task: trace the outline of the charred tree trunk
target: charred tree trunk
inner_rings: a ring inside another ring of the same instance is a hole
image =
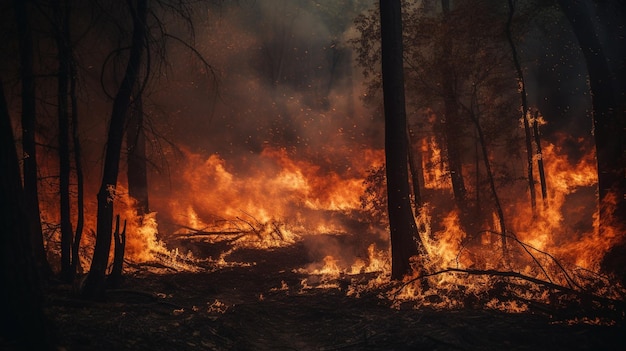
[[[382,70],[385,122],[385,146],[388,207],[391,241],[392,265],[391,279],[402,279],[405,274],[411,272],[410,258],[419,254],[423,245],[419,236],[411,208],[409,191],[407,161],[407,127],[405,105],[403,63],[401,4],[400,0],[380,0]]]
[[[501,242],[503,259],[505,265],[508,265],[508,261],[507,234],[503,210],[498,196],[494,178],[490,163],[489,156],[485,139],[480,122],[480,111],[475,111],[474,109],[478,110],[477,105],[473,103],[471,107],[468,110],[469,115],[475,126],[481,148],[484,165],[490,188],[494,201],[495,207],[499,222],[501,234]],[[476,100],[476,92],[474,89],[472,101]]]
[[[421,186],[422,182],[420,182],[421,153],[419,152],[415,153],[413,150],[413,141],[412,132],[409,130],[407,134],[408,146],[407,145],[408,155],[408,159],[409,169],[411,176],[411,184],[413,192],[414,200],[415,211],[415,215],[418,216],[423,203],[421,195]]]
[[[606,236],[612,228],[619,230],[626,228],[626,130],[625,111],[616,102],[617,96],[615,88],[617,79],[611,73],[604,51],[586,7],[580,0],[559,0],[560,7],[571,24],[585,58],[587,66],[593,111],[593,131],[595,139],[598,175],[599,213],[599,233]],[[626,242],[612,249],[613,253],[607,255],[602,265],[604,269],[620,278],[626,284],[626,271],[624,259],[626,255]],[[611,263],[606,258],[613,259],[618,257],[617,262]],[[624,10],[624,5],[619,9]]]
[[[84,224],[84,182],[82,166],[81,149],[81,145],[79,136],[78,121],[78,105],[76,89],[76,83],[77,77],[76,64],[72,54],[70,57],[70,92],[71,110],[72,132],[72,138],[74,150],[74,160],[77,186],[76,187],[77,197],[76,201],[77,213],[75,233],[72,245],[72,272],[74,273],[82,271],[79,254],[80,245]]]
[[[527,173],[531,204],[533,214],[536,214],[536,197],[535,182],[533,174],[533,154],[531,130],[528,118],[528,108],[527,95],[523,72],[512,33],[512,25],[515,9],[514,0],[508,0],[509,10],[505,31],[512,55],[513,61],[517,75],[519,84],[522,109],[522,118],[524,127],[527,156]]]
[[[133,32],[129,58],[124,77],[114,100],[108,134],[102,182],[97,197],[98,206],[97,215],[97,230],[96,241],[92,263],[81,292],[83,297],[93,299],[102,297],[105,289],[105,278],[111,244],[113,213],[113,203],[118,178],[120,155],[124,132],[124,127],[130,103],[131,96],[138,80],[142,54],[146,35],[147,0],[137,0],[137,7],[133,9],[130,1],[129,5],[133,21]]]
[[[70,159],[69,138],[70,120],[68,103],[70,64],[69,20],[67,16],[69,3],[53,2],[54,10],[57,21],[57,32],[55,36],[58,55],[58,64],[57,81],[58,85],[57,108],[59,135],[58,133],[59,179],[60,212],[61,252],[61,279],[66,282],[71,282],[75,276],[72,270],[72,250],[73,232],[71,218],[70,185],[71,163]]]
[[[145,133],[143,127],[143,105],[141,96],[134,101],[130,117],[126,140],[128,153],[127,158],[127,174],[129,195],[137,201],[136,209],[139,217],[141,218],[149,212],[148,190],[146,149],[145,140]]]
[[[126,221],[125,219],[122,231],[120,233],[120,216],[116,215],[116,221],[115,230],[113,235],[114,241],[114,255],[112,269],[110,274],[107,280],[108,286],[113,288],[118,287],[122,280],[123,263],[124,259],[126,240]]]
[[[46,253],[43,238],[38,197],[38,178],[35,135],[36,123],[36,111],[35,80],[33,71],[34,57],[32,35],[28,14],[27,1],[19,0],[13,0],[18,32],[20,64],[22,111],[22,139],[23,161],[23,175],[25,202],[25,207],[31,229],[27,232],[31,237],[32,246],[35,256],[35,261],[42,276],[46,277],[50,276],[52,272],[46,257]]]
[[[446,34],[442,46],[441,63],[442,83],[444,98],[445,119],[443,123],[447,154],[447,159],[455,202],[462,215],[467,214],[467,204],[466,197],[467,193],[462,172],[462,166],[460,148],[459,142],[461,137],[459,111],[459,106],[457,102],[457,95],[455,85],[454,69],[448,59],[452,56],[450,34]],[[446,26],[449,25],[448,17],[450,10],[449,0],[442,0],[443,17],[443,21]]]
[[[55,349],[43,312],[42,294],[37,266],[33,254],[29,232],[30,228],[29,223],[30,218],[26,210],[19,166],[8,109],[4,93],[2,80],[0,80],[0,170],[0,208],[0,272],[0,306],[2,310],[2,326],[0,330],[0,339],[1,347],[13,350],[51,350]]]
[[[538,170],[540,179],[541,191],[544,211],[548,207],[547,191],[547,187],[545,173],[542,151],[541,142],[541,137],[538,125],[539,111],[535,111],[533,122],[533,132],[535,143],[537,160]]]

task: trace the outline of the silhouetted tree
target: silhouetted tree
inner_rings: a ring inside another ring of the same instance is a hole
[[[138,0],[134,2],[128,1],[129,10],[132,16],[133,29],[129,56],[123,80],[114,99],[109,128],[102,180],[97,197],[98,202],[96,242],[91,266],[81,291],[82,296],[89,298],[101,298],[105,289],[105,277],[109,259],[109,253],[111,245],[113,213],[113,200],[116,195],[116,190],[124,131],[128,112],[134,90],[138,83],[142,54],[144,50],[147,28],[146,21],[148,10],[147,0]]]
[[[600,235],[607,235],[610,230],[625,230],[626,226],[626,126],[624,104],[619,104],[617,99],[624,99],[624,94],[618,94],[616,89],[618,77],[611,72],[605,52],[594,26],[591,16],[586,4],[581,0],[573,0],[569,1],[559,0],[560,6],[571,25],[585,59],[587,68],[593,109],[593,132],[595,141],[598,175],[599,229]],[[626,253],[626,243],[622,243],[613,249],[614,253],[606,256],[612,259],[622,256],[621,260],[612,264],[607,261],[603,263],[604,268],[619,276],[622,282],[626,283],[626,271],[623,258]],[[623,3],[617,9],[624,20],[626,7]]]
[[[450,13],[450,0],[441,0],[443,15],[443,27],[446,32],[443,36],[443,40],[441,44],[439,61],[440,59],[441,80],[444,109],[443,132],[444,132],[447,155],[448,166],[455,202],[462,215],[467,215],[466,189],[462,171],[461,148],[460,142],[462,125],[460,119],[458,88],[459,81],[456,76],[457,73],[454,67],[454,59],[451,48],[452,42],[452,36]]]
[[[47,260],[43,238],[38,195],[38,177],[36,147],[36,109],[35,78],[33,70],[34,54],[32,32],[29,15],[30,11],[30,1],[14,0],[14,8],[17,27],[19,50],[21,86],[21,108],[23,167],[23,179],[26,211],[29,217],[30,230],[28,232],[31,236],[32,247],[34,251],[36,263],[42,276],[49,276],[52,272]]]
[[[391,279],[400,279],[411,270],[410,259],[420,253],[423,245],[419,236],[411,208],[408,178],[407,128],[405,107],[402,36],[401,0],[380,0],[381,45],[382,63],[382,75],[385,121],[385,149],[388,207],[391,241],[392,263]]]
[[[74,275],[72,261],[72,254],[73,232],[71,217],[70,181],[71,171],[70,140],[70,126],[69,83],[71,72],[71,43],[69,25],[70,4],[66,1],[54,1],[53,5],[56,28],[55,39],[57,50],[58,69],[57,76],[57,97],[58,131],[59,181],[60,215],[61,249],[61,279],[67,282],[72,282]]]
[[[527,157],[527,176],[529,188],[531,205],[534,214],[536,210],[536,197],[535,182],[533,172],[533,154],[531,130],[529,120],[529,114],[528,101],[525,81],[522,67],[515,42],[513,37],[512,28],[513,20],[515,12],[515,4],[514,0],[508,0],[509,11],[505,28],[506,37],[510,47],[520,89],[519,88],[520,93],[522,112],[522,117],[525,135],[525,141]]]
[[[30,217],[26,211],[21,178],[10,118],[4,93],[3,83],[0,79],[0,170],[0,209],[0,264],[0,301],[2,324],[0,331],[0,348],[4,350],[51,350],[55,349],[43,312],[42,295],[37,267],[34,258],[30,238]]]

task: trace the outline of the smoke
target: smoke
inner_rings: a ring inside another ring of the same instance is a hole
[[[373,118],[373,112],[360,101],[363,87],[360,69],[356,67],[346,37],[352,30],[352,16],[335,11],[345,5],[331,4],[321,5],[308,1],[261,1],[211,6],[196,17],[195,47],[212,67],[208,70],[195,54],[174,43],[168,46],[170,61],[167,79],[161,80],[165,86],[152,86],[150,114],[155,123],[180,151],[167,151],[168,172],[152,172],[150,179],[150,208],[158,213],[160,231],[169,234],[176,231],[189,215],[189,208],[206,223],[216,219],[243,217],[251,221],[280,221],[308,233],[358,231],[358,240],[347,240],[342,250],[330,240],[325,243],[326,254],[340,255],[357,250],[361,256],[368,254],[365,242],[380,241],[380,233],[350,218],[350,212],[360,207],[359,197],[363,190],[362,180],[371,166],[380,164],[382,144],[382,119]],[[318,259],[320,247],[307,240],[313,258]],[[367,8],[363,3],[355,7]],[[373,234],[373,240],[364,238]]]
[[[304,151],[356,145],[370,145],[375,142],[364,135],[371,122],[371,114],[361,109],[358,99],[359,80],[353,68],[350,51],[342,37],[343,33],[332,33],[322,19],[320,13],[314,13],[306,1],[262,1],[237,5],[227,4],[211,9],[200,19],[196,43],[197,48],[213,67],[213,72],[206,72],[198,63],[196,58],[181,50],[173,51],[177,78],[180,89],[164,91],[154,99],[166,104],[170,114],[173,137],[194,150],[223,155],[259,154],[267,145],[278,145]]]

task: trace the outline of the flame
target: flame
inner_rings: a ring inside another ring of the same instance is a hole
[[[547,198],[543,201],[539,192],[538,209],[533,212],[523,189],[515,185],[499,190],[503,197],[505,222],[507,226],[508,246],[512,252],[508,265],[503,265],[499,236],[502,231],[497,213],[492,213],[491,224],[476,239],[464,231],[457,208],[434,217],[433,212],[438,209],[427,203],[420,209],[416,222],[427,253],[427,260],[416,258],[413,274],[406,276],[400,288],[391,290],[388,297],[400,304],[408,299],[418,306],[428,306],[436,308],[456,308],[467,304],[463,300],[470,296],[484,296],[498,282],[504,282],[508,280],[487,274],[463,275],[461,270],[483,272],[500,269],[510,269],[523,275],[567,286],[584,283],[586,279],[593,280],[584,274],[599,271],[599,265],[605,253],[614,245],[624,239],[625,231],[611,225],[601,234],[598,229],[598,212],[596,204],[597,171],[594,151],[585,152],[574,163],[561,146],[565,141],[558,139],[556,143],[545,143],[540,156],[545,167]],[[515,313],[527,311],[529,307],[520,300],[501,298],[491,298],[484,301],[482,307]],[[521,281],[514,294],[527,300],[550,301],[546,291]],[[431,140],[422,139],[422,151],[427,155],[437,155],[437,147]],[[599,294],[619,298],[619,286],[612,290],[605,287]],[[609,194],[602,206],[615,206],[616,194]],[[425,172],[426,184],[432,184],[434,177]],[[432,185],[429,189],[442,189]],[[432,228],[441,228],[434,232]]]
[[[422,154],[422,167],[424,175],[424,189],[445,189],[450,190],[451,186],[447,172],[447,163],[442,155],[442,150],[435,136],[429,136],[420,139],[420,150]]]
[[[324,169],[311,161],[297,160],[284,148],[267,147],[257,156],[246,159],[247,174],[240,174],[221,157],[215,154],[205,158],[190,151],[185,151],[185,165],[182,172],[182,182],[175,195],[176,201],[171,201],[168,211],[181,228],[176,233],[187,233],[191,229],[225,233],[250,231],[250,234],[235,241],[240,247],[249,246],[265,248],[291,244],[303,233],[309,234],[346,231],[340,223],[329,220],[327,213],[360,210],[360,197],[365,188],[363,181],[368,168],[381,162],[382,152],[373,150],[364,150],[365,159],[363,165],[342,175],[331,169]],[[217,234],[212,240],[219,240]]]

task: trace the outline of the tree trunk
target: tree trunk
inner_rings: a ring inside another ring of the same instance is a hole
[[[596,34],[591,19],[580,0],[574,0],[568,1],[560,0],[561,7],[571,24],[587,63],[589,82],[592,97],[594,134],[597,154],[600,210],[600,218],[601,226],[606,225],[609,219],[618,220],[621,225],[626,224],[626,187],[624,141],[624,113],[618,109],[615,101],[616,95],[613,85],[615,79],[611,73],[599,39]],[[616,196],[617,204],[616,208],[610,208],[602,203],[611,192]]]
[[[606,235],[612,230],[624,230],[626,223],[626,131],[625,111],[616,103],[617,97],[615,88],[617,84],[616,79],[611,72],[601,44],[585,5],[579,0],[559,0],[560,7],[571,24],[585,58],[588,70],[589,86],[592,98],[593,116],[593,132],[595,140],[598,175],[599,213],[599,231],[600,235]],[[622,258],[617,263],[611,264],[607,261],[603,262],[604,269],[621,278],[622,282],[626,284],[626,241],[612,250],[617,252],[606,256]]]
[[[421,186],[422,182],[420,182],[421,153],[419,152],[415,153],[413,149],[412,134],[410,130],[407,134],[408,142],[407,150],[408,152],[408,159],[409,169],[411,176],[411,184],[413,192],[414,200],[415,212],[415,216],[418,216],[421,208],[423,204],[421,193]]]
[[[126,140],[128,153],[127,158],[127,174],[129,195],[137,201],[136,209],[137,213],[140,218],[149,212],[148,191],[146,147],[145,142],[145,133],[143,127],[143,105],[141,95],[134,102],[130,117]]]
[[[467,212],[466,189],[462,172],[462,166],[459,140],[461,136],[460,126],[459,109],[455,85],[454,70],[448,59],[452,56],[451,49],[451,39],[449,34],[446,34],[442,44],[441,63],[442,83],[444,98],[445,119],[443,131],[444,131],[449,171],[450,175],[455,202],[463,217]],[[448,18],[450,7],[449,0],[442,0],[443,20],[445,26],[449,25]]]
[[[18,161],[7,104],[5,98],[2,81],[0,80],[0,167],[2,171],[0,175],[0,242],[0,302],[2,325],[0,329],[0,346],[13,350],[54,350],[53,339],[49,333],[43,310],[42,294],[37,267],[34,258],[29,233],[29,217],[26,211]]]
[[[105,286],[105,278],[111,244],[113,211],[113,205],[119,169],[120,154],[124,131],[124,127],[130,103],[131,96],[137,83],[146,33],[147,0],[137,0],[137,7],[131,10],[133,21],[133,32],[129,59],[123,80],[114,100],[109,129],[102,182],[97,197],[98,208],[97,213],[97,232],[93,258],[90,269],[81,292],[83,297],[93,299],[103,297]]]
[[[533,133],[535,142],[537,161],[540,180],[541,189],[543,205],[543,210],[547,209],[548,205],[547,192],[547,187],[545,173],[542,151],[541,142],[541,137],[538,125],[539,111],[535,111],[533,122]]]
[[[514,66],[518,77],[518,82],[520,86],[520,93],[522,109],[522,116],[524,128],[527,156],[527,173],[529,188],[531,204],[533,215],[536,213],[536,197],[535,182],[533,174],[533,152],[531,131],[528,118],[528,108],[527,95],[523,72],[514,41],[511,29],[515,10],[514,0],[508,0],[509,10],[505,31],[509,45],[511,49]]]
[[[495,207],[499,222],[501,235],[501,241],[503,260],[504,264],[508,266],[508,261],[507,234],[503,210],[498,196],[494,178],[490,163],[489,156],[485,139],[480,122],[480,112],[476,106],[476,112],[473,107],[478,105],[473,103],[472,106],[468,111],[476,129],[482,152],[483,161],[491,192],[494,199]],[[474,89],[472,100],[476,100],[476,92]]]
[[[114,288],[119,286],[122,280],[122,276],[124,256],[125,251],[126,239],[126,221],[125,219],[122,231],[120,233],[120,216],[116,215],[116,221],[115,230],[113,234],[114,242],[114,255],[112,268],[107,280],[107,286]]]
[[[70,92],[72,129],[72,136],[74,151],[74,160],[77,184],[76,186],[77,198],[76,202],[77,212],[76,226],[75,230],[74,239],[72,245],[72,272],[74,273],[82,271],[79,254],[80,245],[84,224],[84,180],[82,167],[81,146],[79,135],[78,120],[78,104],[76,90],[76,81],[77,77],[76,64],[72,54],[70,57]],[[69,33],[67,37],[69,38]]]
[[[31,241],[36,263],[40,273],[44,277],[50,276],[52,272],[46,257],[46,253],[43,238],[38,197],[38,182],[35,133],[36,125],[36,111],[35,80],[33,71],[34,57],[32,35],[28,14],[27,1],[19,0],[14,0],[14,6],[17,24],[20,59],[20,73],[22,84],[21,94],[22,102],[22,139],[23,161],[23,175],[25,202],[25,207],[31,229],[27,232],[31,235]]]
[[[69,123],[68,90],[70,70],[69,35],[68,24],[70,19],[66,17],[68,4],[64,2],[53,2],[54,10],[57,21],[57,31],[55,36],[58,55],[58,67],[57,80],[58,86],[57,107],[59,135],[58,133],[59,179],[60,209],[61,253],[61,279],[66,282],[71,282],[74,277],[74,272],[72,272],[72,248],[73,234],[71,218],[70,185],[70,178],[71,168],[69,144]]]
[[[392,265],[391,279],[402,279],[404,275],[411,272],[410,258],[418,254],[423,246],[417,230],[410,203],[407,162],[407,138],[403,67],[401,5],[400,0],[380,0],[382,71],[385,123],[385,146],[388,207],[391,241]]]

